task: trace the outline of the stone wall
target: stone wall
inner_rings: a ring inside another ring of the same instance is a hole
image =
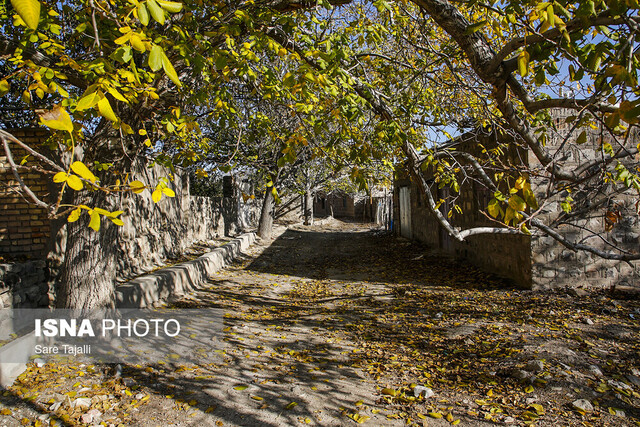
[[[134,165],[131,178],[153,186],[166,177],[176,194],[173,198],[165,197],[157,204],[152,202],[150,190],[140,194],[124,193],[119,200],[120,209],[125,211],[121,217],[125,225],[118,228],[116,242],[119,252],[116,275],[121,282],[161,266],[166,259],[180,255],[188,247],[195,243],[206,242],[224,235],[234,235],[255,224],[257,205],[251,201],[245,204],[239,197],[210,198],[189,196],[188,174],[179,169],[174,173],[158,165],[149,168],[149,160],[143,160]],[[52,291],[63,257],[66,244],[64,228],[49,220],[44,210],[36,207],[17,193],[19,187],[10,170],[6,158],[0,156],[0,172],[3,184],[0,188],[0,261],[4,260],[4,264],[0,264],[0,306],[37,307],[48,305],[54,297]],[[23,172],[22,178],[39,197],[48,202],[55,199],[55,186],[51,184],[51,176]],[[33,146],[43,143],[48,135],[45,131],[37,129],[11,131],[17,137]],[[12,146],[15,162],[19,164],[25,154]]]
[[[568,249],[552,238],[535,232],[532,238],[533,286],[537,288],[550,288],[580,284],[595,287],[606,287],[616,284],[637,282],[640,274],[640,266],[638,262],[630,264],[622,262],[608,261],[586,252],[574,252]],[[636,211],[637,196],[632,190],[621,191],[614,199],[604,199],[596,192],[589,194],[571,194],[574,201],[574,210],[579,211],[582,205],[597,206],[589,215],[582,215],[575,225],[564,224],[558,227],[561,234],[572,241],[583,242],[603,251],[613,250],[605,241],[609,242],[618,247],[636,253],[640,247],[640,219]],[[574,145],[568,150],[564,148],[563,139],[571,125],[566,123],[565,118],[575,113],[570,110],[556,109],[554,114],[557,131],[547,134],[547,147],[552,153],[555,149],[565,160],[565,168],[570,169],[601,156],[599,148],[601,139],[606,140],[606,133],[599,127],[589,129],[585,143],[578,146]],[[543,207],[542,214],[538,217],[549,225],[561,220],[562,210],[560,203],[569,193],[563,193]],[[605,227],[605,213],[610,209],[620,210],[622,218],[609,231]],[[532,189],[538,194],[546,192],[548,182],[539,179],[532,181]],[[537,163],[537,159],[530,152],[529,163],[533,166]],[[640,140],[637,129],[633,137]]]

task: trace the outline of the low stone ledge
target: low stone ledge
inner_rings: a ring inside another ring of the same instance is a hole
[[[207,281],[211,275],[228,264],[250,246],[256,239],[255,233],[246,233],[224,245],[194,260],[168,267],[132,280],[116,288],[116,308],[142,308],[149,307],[159,301],[164,301],[171,297],[185,294],[198,288]]]

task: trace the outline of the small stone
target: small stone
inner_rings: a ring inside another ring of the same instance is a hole
[[[123,378],[123,382],[126,387],[132,387],[135,383],[135,381],[131,378]]]
[[[582,298],[588,296],[589,294],[589,292],[584,289],[580,288],[570,288],[568,292],[570,295],[578,298]]]
[[[94,409],[89,410],[87,413],[83,414],[81,418],[83,422],[87,424],[95,422],[99,419],[102,414],[100,411],[94,408]]]
[[[135,395],[135,399],[140,400],[145,397],[145,394],[143,393],[139,393]]]
[[[615,388],[626,390],[631,390],[632,388],[627,384],[620,381],[613,380],[609,380],[608,383],[611,386]]]
[[[443,314],[442,312],[437,312],[439,313],[436,313],[435,317],[439,319],[442,318]]]
[[[34,361],[35,365],[39,368],[41,368],[45,366],[45,362],[44,359],[40,358],[35,358]]]
[[[543,370],[544,368],[544,364],[542,361],[538,360],[530,360],[525,367],[525,370],[531,372],[539,372]]]
[[[595,324],[594,323],[593,320],[592,320],[589,318],[583,318],[582,320],[584,324],[591,325]]]
[[[589,365],[588,369],[589,371],[589,373],[598,378],[600,378],[604,376],[602,372],[598,366],[594,365]]]
[[[525,401],[526,405],[530,405],[535,403],[536,402],[536,398],[529,398],[525,399]]]
[[[629,381],[630,382],[635,385],[635,386],[640,388],[640,377],[639,377],[635,375],[626,375],[626,377]]]
[[[625,412],[624,411],[620,409],[614,408],[614,415],[621,418],[625,418],[626,416]]]
[[[512,424],[516,422],[515,418],[508,416],[502,421],[506,424]]]
[[[116,371],[114,376],[117,378],[120,378],[122,375],[122,367],[119,363],[116,367]]]
[[[531,375],[530,373],[523,370],[515,370],[512,375],[512,377],[516,379],[521,381],[524,380],[529,379]]]
[[[91,399],[89,398],[78,398],[71,402],[71,408],[82,407],[84,407],[89,408],[91,404]]]
[[[573,408],[583,412],[592,412],[594,408],[593,409],[592,403],[585,399],[579,399],[571,403]]]
[[[81,388],[78,392],[79,393],[83,393],[89,391],[91,391],[91,388],[87,387],[85,387]]]
[[[51,414],[43,414],[39,416],[38,415],[38,419],[41,421],[45,421],[48,420],[51,416]]]
[[[413,390],[414,396],[417,397],[422,396],[426,399],[431,397],[435,395],[435,394],[432,389],[431,389],[427,387],[417,385]]]

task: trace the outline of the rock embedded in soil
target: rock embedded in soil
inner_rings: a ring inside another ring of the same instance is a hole
[[[573,408],[583,412],[592,412],[594,410],[592,403],[585,399],[579,399],[571,403]]]
[[[421,386],[416,386],[413,390],[414,396],[417,397],[422,396],[426,399],[431,397],[435,395],[435,394],[432,389],[427,387]]]
[[[525,367],[525,370],[531,372],[539,372],[543,370],[544,368],[544,364],[542,361],[538,360],[530,360]]]

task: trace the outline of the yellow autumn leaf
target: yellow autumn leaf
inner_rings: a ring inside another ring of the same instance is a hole
[[[158,71],[162,66],[163,59],[164,53],[162,48],[158,45],[153,45],[150,51],[148,60],[148,64],[152,71]]]
[[[162,195],[162,191],[158,189],[156,189],[152,194],[152,199],[154,203],[158,203],[161,199]]]
[[[175,192],[171,189],[166,187],[162,189],[162,193],[166,195],[168,197],[175,197]]]
[[[75,161],[71,166],[71,170],[81,177],[92,182],[97,182],[97,177],[89,170],[85,164],[80,161]]]
[[[138,34],[134,33],[131,36],[130,42],[133,48],[138,51],[140,52],[144,52],[146,51],[146,47],[144,43]]]
[[[55,174],[53,178],[53,182],[58,183],[66,182],[68,176],[66,172],[57,172],[59,173]]]
[[[164,25],[165,21],[164,11],[163,10],[158,4],[155,0],[147,0],[146,5],[149,12],[153,18],[155,20],[162,25]]]
[[[171,13],[177,13],[181,11],[183,6],[182,3],[170,1],[160,0],[156,0],[157,4],[163,9]]]
[[[234,387],[234,389],[240,391],[244,390],[248,388],[249,387],[245,385],[242,385]]]
[[[67,219],[68,222],[74,222],[78,220],[81,214],[81,209],[79,208],[77,208],[71,212]]]
[[[147,26],[149,22],[149,13],[144,3],[139,3],[137,11],[138,13],[138,18],[141,24],[145,26]]]
[[[287,410],[289,410],[295,407],[296,405],[297,407],[297,402],[291,402],[284,408]]]
[[[27,26],[33,30],[37,29],[40,17],[40,12],[41,6],[39,1],[35,0],[11,0],[12,5],[20,17],[24,21]]]
[[[94,107],[100,100],[104,96],[99,92],[93,92],[86,95],[81,98],[78,102],[76,106],[76,111],[83,111],[90,108]]]
[[[168,58],[164,52],[162,52],[162,66],[164,70],[167,75],[172,81],[176,86],[181,87],[182,85],[176,72],[173,66]]]
[[[134,193],[138,194],[143,192],[146,187],[141,181],[136,180],[129,183],[129,186]]]
[[[83,184],[79,177],[75,175],[72,174],[68,175],[68,176],[66,181],[70,188],[77,191],[81,190],[83,188]]]
[[[113,110],[107,98],[103,97],[97,104],[101,115],[109,120],[113,122],[117,122],[119,120],[118,119]]]
[[[90,220],[89,227],[96,231],[99,231],[100,227],[100,216],[97,212],[93,211],[91,214]]]
[[[73,132],[73,124],[70,116],[62,106],[56,106],[51,110],[44,113],[40,114],[40,119],[42,124],[52,129]]]

